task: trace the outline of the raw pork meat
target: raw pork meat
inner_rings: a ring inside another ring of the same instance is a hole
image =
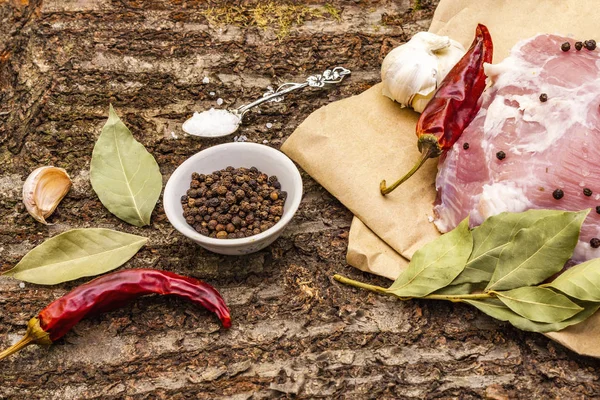
[[[486,218],[504,211],[518,212],[533,208],[572,210],[592,209],[584,223],[573,260],[581,261],[600,256],[600,248],[592,248],[589,239],[600,238],[600,214],[595,210],[600,203],[600,50],[575,49],[575,40],[553,35],[539,35],[516,44],[508,58],[496,65],[486,65],[486,74],[493,83],[482,96],[482,108],[454,146],[440,161],[436,184],[438,195],[434,209],[436,225],[441,232],[449,231],[469,214],[472,225],[478,225]],[[557,201],[552,194],[558,188],[565,195]],[[561,44],[568,41],[571,45],[570,51],[561,51]],[[496,154],[501,151],[505,153],[504,160]],[[546,94],[547,101],[540,100],[541,94]],[[468,142],[468,150],[462,147]]]

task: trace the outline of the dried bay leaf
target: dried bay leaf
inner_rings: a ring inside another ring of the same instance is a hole
[[[150,217],[162,190],[162,178],[157,162],[141,143],[136,141],[129,130],[119,118],[111,105],[109,111],[109,117],[94,147],[91,163],[90,172],[91,183],[94,190],[105,207],[117,217],[135,226],[142,226],[150,224]]]
[[[545,286],[554,288],[567,295],[577,299],[587,301],[600,302],[600,258],[596,258],[570,268],[564,272],[550,283]]]
[[[481,291],[485,288],[485,284],[469,283],[462,283],[456,285],[454,284],[447,286],[436,291],[432,294],[441,295],[462,295],[471,294],[475,292]]]
[[[563,295],[555,292],[551,289],[539,287],[523,287],[502,292],[493,292],[498,296],[499,300],[516,313],[532,321],[547,323],[551,323],[560,322],[572,317],[583,309]]]
[[[501,251],[498,259],[498,263],[486,290],[508,290],[524,286],[536,285],[562,269],[566,261],[570,258],[577,243],[581,225],[590,210],[586,210],[578,212],[554,211],[549,215],[538,220],[529,227],[519,230],[508,244]]]
[[[487,299],[483,300],[463,300],[463,302],[470,304],[486,314],[496,319],[503,321],[507,321],[517,328],[525,331],[529,331],[543,333],[559,331],[569,326],[574,325],[583,321],[594,314],[600,307],[600,303],[587,302],[583,302],[579,304],[584,309],[572,317],[566,320],[556,323],[542,323],[532,321],[517,314],[497,299]]]
[[[497,265],[500,252],[508,245],[515,235],[519,231],[530,226],[541,218],[549,216],[557,212],[554,210],[537,210],[534,209],[519,213],[513,213],[505,212],[488,218],[478,227],[472,230],[473,240],[473,251],[464,270],[456,279],[452,284],[456,285],[464,283],[472,283],[489,282]]]
[[[107,229],[95,228],[75,229],[65,232],[47,240],[27,253],[16,266],[3,274],[25,281],[37,284],[46,285],[56,284],[88,276],[95,276],[117,268],[134,256],[143,245],[147,242],[148,238]]]
[[[423,297],[450,284],[462,272],[472,250],[473,240],[468,225],[468,219],[465,219],[453,230],[441,236],[437,239],[425,245],[414,254],[408,267],[386,291],[398,297]]]

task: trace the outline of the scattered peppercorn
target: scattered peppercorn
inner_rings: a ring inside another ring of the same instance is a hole
[[[186,222],[202,235],[214,238],[227,239],[248,237],[263,232],[272,227],[280,220],[287,195],[286,191],[281,191],[281,185],[276,176],[269,176],[261,172],[256,168],[238,168],[228,167],[207,175],[193,173],[190,188],[185,195],[181,197],[183,212]]]
[[[590,244],[592,248],[596,248],[600,247],[600,239],[598,238],[593,238],[590,240]]]
[[[583,47],[583,43],[580,41],[579,41],[575,43],[575,47],[577,51],[580,51]]]
[[[584,188],[583,190],[583,194],[588,197],[592,195],[592,190],[588,188]]]
[[[469,143],[465,142],[463,145],[463,149],[467,150],[468,148],[469,150]]]
[[[570,50],[571,46],[569,42],[564,42],[561,46],[561,50],[564,52],[566,52]]]
[[[497,159],[501,160],[505,159],[506,155],[504,151],[498,151],[496,154]]]
[[[596,47],[596,41],[594,40],[586,40],[584,43],[585,48],[588,50],[594,50]]]
[[[542,102],[546,102],[548,99],[548,97],[546,93],[542,93],[539,97],[539,100]]]
[[[559,189],[557,189],[553,191],[553,195],[554,199],[558,200],[562,198],[564,195],[564,194],[563,190]]]
[[[600,206],[596,206],[596,208],[595,208],[597,213],[600,214]]]

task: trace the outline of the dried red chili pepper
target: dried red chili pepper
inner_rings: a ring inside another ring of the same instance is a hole
[[[447,75],[436,92],[423,111],[417,123],[416,132],[418,139],[418,148],[422,155],[417,164],[403,177],[387,188],[385,179],[380,183],[380,190],[383,195],[388,194],[414,174],[423,164],[427,159],[437,157],[452,147],[464,130],[474,118],[480,107],[479,99],[486,85],[486,77],[483,70],[484,63],[492,63],[493,45],[488,29],[480,23],[476,30],[476,35],[471,47]]]
[[[0,360],[18,351],[29,344],[51,344],[63,336],[75,325],[86,316],[114,310],[134,299],[147,294],[173,295],[184,298],[211,311],[216,313],[225,329],[231,327],[231,320],[229,311],[221,295],[211,286],[194,278],[182,276],[171,272],[148,269],[131,269],[117,272],[102,276],[78,287],[69,293],[53,302],[41,311],[38,315],[29,321],[26,335],[18,342],[6,350],[0,353]]]

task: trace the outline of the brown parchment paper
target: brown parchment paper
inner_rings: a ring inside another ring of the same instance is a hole
[[[418,115],[409,109],[404,109],[381,94],[381,85],[376,85],[363,93],[323,107],[309,116],[282,146],[282,150],[287,154],[355,214],[350,231],[347,261],[351,266],[392,279],[398,276],[416,249],[440,235],[430,221],[435,193],[434,182],[436,170],[436,160],[429,160],[416,174],[393,193],[385,197],[380,196],[378,185],[382,178],[391,182],[410,168],[419,157],[416,144],[415,127]],[[517,41],[541,33],[556,33],[580,39],[597,38],[596,22],[600,20],[600,9],[593,0],[441,0],[435,14],[429,31],[450,36],[468,48],[473,37],[476,23],[484,23],[489,29],[494,41],[494,62],[501,61]],[[582,323],[547,336],[580,354],[600,357],[600,311]]]

